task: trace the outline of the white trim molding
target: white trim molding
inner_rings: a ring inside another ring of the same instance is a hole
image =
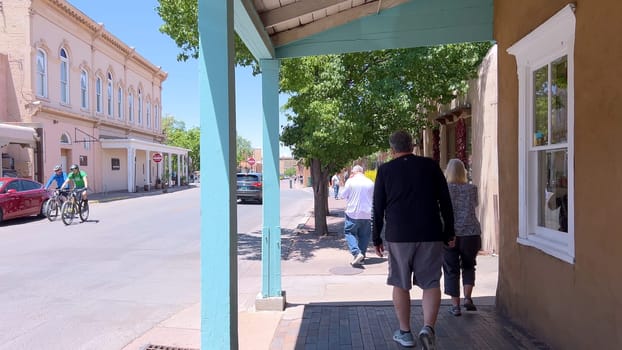
[[[574,214],[574,48],[576,22],[573,4],[569,4],[541,25],[510,47],[507,52],[516,57],[519,86],[518,105],[519,111],[518,138],[519,144],[519,171],[518,175],[519,195],[518,201],[519,207],[519,234],[517,243],[537,248],[550,255],[569,263],[575,263]],[[534,130],[534,107],[535,103],[534,92],[534,73],[563,57],[567,57],[567,102],[565,107],[567,115],[567,138],[563,143],[543,145],[532,145]],[[567,214],[568,220],[566,233],[538,224],[538,206],[543,204],[537,200],[540,193],[538,171],[542,165],[533,159],[536,151],[567,150]]]

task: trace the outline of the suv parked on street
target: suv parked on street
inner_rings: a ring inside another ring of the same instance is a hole
[[[238,201],[243,202],[249,200],[253,200],[262,203],[262,187],[263,189],[262,174],[260,173],[237,173],[237,192],[236,192]]]

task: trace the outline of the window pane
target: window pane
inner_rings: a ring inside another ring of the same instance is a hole
[[[538,151],[538,225],[544,227],[564,232],[568,232],[568,192],[567,194],[568,187],[567,183],[568,175],[568,161],[567,150],[561,150]]]
[[[533,141],[535,146],[546,145],[548,141],[548,66],[544,66],[533,73],[534,95],[534,122],[533,127],[534,137]]]
[[[551,63],[551,136],[551,143],[554,144],[567,142],[567,86],[568,81],[567,76],[567,56],[565,56]]]

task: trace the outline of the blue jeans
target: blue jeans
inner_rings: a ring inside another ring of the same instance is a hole
[[[346,214],[344,228],[344,233],[347,244],[351,253],[355,258],[360,253],[366,256],[366,252],[371,236],[371,219],[352,219]]]
[[[334,194],[334,198],[336,199],[338,198],[339,186],[340,185],[335,185],[333,186]]]

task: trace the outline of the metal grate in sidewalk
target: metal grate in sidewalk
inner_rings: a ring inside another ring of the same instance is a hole
[[[146,347],[141,350],[198,350],[200,349],[190,348],[185,348],[170,346],[162,345],[158,345],[150,344]]]

